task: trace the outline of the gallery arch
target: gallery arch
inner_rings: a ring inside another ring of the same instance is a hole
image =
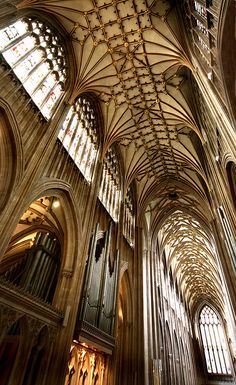
[[[61,261],[61,246],[59,240],[62,235],[62,229],[57,216],[56,211],[60,206],[60,200],[54,197],[42,197],[31,204],[30,206],[20,219],[8,248],[1,260],[0,269],[0,273],[1,279],[21,288],[46,302],[52,302],[56,287]]]

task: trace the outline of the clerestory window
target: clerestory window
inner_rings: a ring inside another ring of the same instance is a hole
[[[119,217],[120,203],[120,177],[119,164],[115,152],[110,148],[107,152],[104,160],[103,167],[102,180],[99,193],[99,198],[102,203],[109,213],[113,219],[117,222]]]
[[[207,16],[207,14],[206,7],[194,0],[194,8],[197,13],[204,18],[208,17]]]
[[[96,115],[94,102],[85,95],[81,95],[70,108],[64,121],[58,137],[69,154],[74,161],[76,165],[88,181],[91,181],[96,160],[98,151],[98,143],[97,130],[98,124]]]
[[[5,60],[10,66],[15,74],[21,82],[33,101],[39,109],[45,118],[49,119],[62,96],[64,92],[65,83],[67,78],[67,73],[65,55],[64,51],[61,45],[59,37],[55,35],[51,28],[41,21],[31,18],[24,18],[0,30],[0,50]]]
[[[225,336],[224,331],[219,318],[212,308],[208,306],[204,306],[200,314],[199,323],[202,340],[207,369],[208,373],[215,374],[222,374],[231,375],[232,371],[231,371],[228,353],[228,349],[227,342]]]

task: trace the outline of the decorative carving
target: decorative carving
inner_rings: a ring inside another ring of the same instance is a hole
[[[68,279],[69,278],[71,278],[73,274],[72,270],[64,269],[62,272],[62,276]]]
[[[105,364],[106,359],[105,355],[92,348],[85,344],[75,343],[71,347],[70,359],[68,365],[68,374],[66,378],[65,385],[83,385],[86,378],[86,385],[102,385],[104,378],[106,365]]]
[[[1,304],[1,330],[4,335],[10,327],[12,325],[22,316],[25,314],[16,310]]]

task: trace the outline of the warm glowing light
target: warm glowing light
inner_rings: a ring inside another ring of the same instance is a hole
[[[60,201],[59,200],[55,200],[53,203],[53,207],[56,208],[58,208],[60,205]]]

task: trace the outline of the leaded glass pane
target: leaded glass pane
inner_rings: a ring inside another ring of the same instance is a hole
[[[26,33],[27,31],[27,25],[23,23],[21,22],[23,21],[17,21],[17,22],[1,30],[0,31],[0,50],[2,50],[11,42],[15,40]]]
[[[58,137],[79,169],[89,182],[91,179],[97,155],[97,124],[95,110],[95,106],[93,106],[93,102],[89,100],[84,94],[78,98],[74,104],[69,110],[59,133]]]
[[[227,344],[223,329],[219,319],[216,313],[209,306],[205,306],[200,313],[200,317],[199,321],[202,340],[203,346],[207,369],[208,373],[223,374],[231,374],[231,370],[230,365]]]
[[[12,66],[22,57],[26,55],[27,53],[28,52],[33,49],[35,45],[35,41],[33,37],[29,36],[28,36],[21,40],[20,42],[13,46],[9,49],[4,52],[3,55],[7,62]]]
[[[104,206],[115,221],[118,221],[120,206],[120,192],[119,165],[114,151],[110,148],[108,151],[104,160],[103,169],[102,180],[100,189],[99,194],[99,198]]]
[[[8,27],[0,30],[0,49],[4,58],[12,68],[12,69],[44,116],[49,119],[63,92],[65,83],[67,76],[65,57],[64,51],[60,44],[58,37],[54,35],[50,28],[40,21],[29,18],[20,20]]]
[[[43,57],[43,53],[38,50],[34,51],[22,61],[15,67],[14,71],[19,79],[23,82],[26,78],[29,73],[42,61]]]

